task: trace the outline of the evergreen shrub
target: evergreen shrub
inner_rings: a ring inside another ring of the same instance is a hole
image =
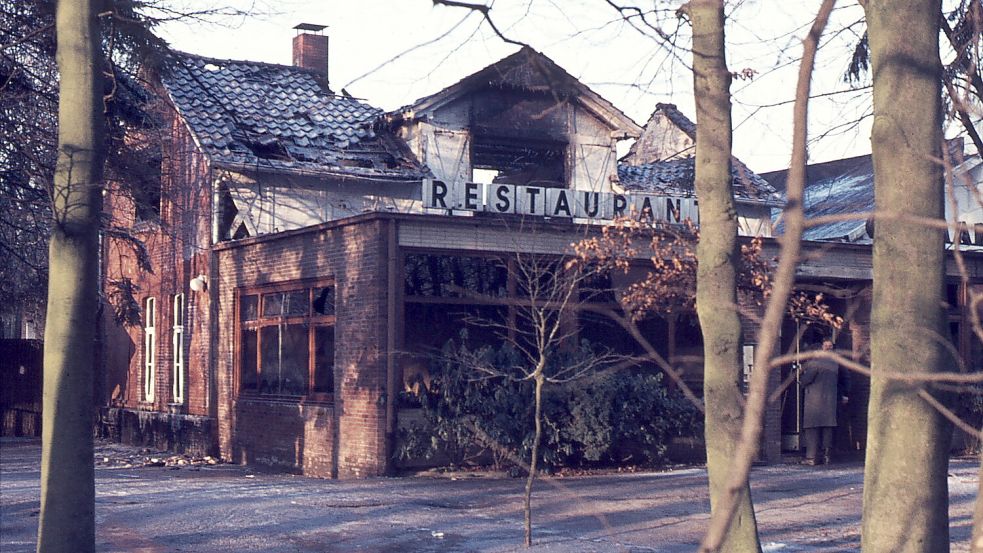
[[[456,466],[472,463],[490,462],[497,468],[519,475],[529,458],[534,432],[533,382],[524,379],[523,360],[510,346],[470,349],[450,341],[431,363],[429,385],[419,382],[407,403],[418,403],[422,410],[422,422],[400,432],[399,443],[395,454],[398,461],[414,459],[442,460]],[[595,370],[575,380],[545,384],[543,398],[543,435],[540,461],[547,472],[562,467],[587,467],[633,465],[656,465],[665,463],[667,447],[672,437],[702,436],[702,414],[678,392],[667,389],[662,376],[643,369]],[[592,355],[592,348],[585,343],[577,351],[555,355],[547,375],[579,356]]]

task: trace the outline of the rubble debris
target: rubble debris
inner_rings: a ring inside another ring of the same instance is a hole
[[[222,460],[207,455],[201,456],[158,451],[148,448],[138,448],[112,443],[96,443],[95,466],[109,468],[124,468],[141,467],[198,470],[202,467],[214,466],[220,464]]]

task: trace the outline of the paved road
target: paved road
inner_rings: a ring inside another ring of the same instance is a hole
[[[208,467],[96,467],[97,549],[108,552],[261,552],[482,552],[531,551],[538,553],[581,552],[694,552],[706,522],[708,507],[705,470],[692,468],[660,473],[624,474],[546,479],[537,486],[534,498],[534,549],[522,548],[521,480],[480,476],[384,478],[355,481],[328,481],[288,475],[259,473],[233,464]],[[755,468],[751,480],[765,551],[778,552],[859,550],[859,522],[862,493],[862,468],[858,463],[819,468],[788,465]],[[9,553],[34,551],[39,503],[39,445],[36,440],[4,439],[0,441],[0,552]],[[978,476],[974,462],[954,459],[950,468],[951,520],[954,551],[967,551]],[[101,444],[96,458],[141,453],[120,446]]]

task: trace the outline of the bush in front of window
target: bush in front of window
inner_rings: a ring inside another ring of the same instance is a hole
[[[494,468],[520,475],[529,457],[534,433],[532,381],[522,379],[521,358],[509,347],[485,347],[473,350],[451,341],[435,356],[430,369],[429,386],[420,379],[407,403],[419,403],[421,411],[419,420],[400,432],[395,453],[396,460],[402,462],[425,459],[455,466],[490,463]],[[619,371],[597,371],[572,381],[549,385],[544,390],[544,432],[540,450],[542,466],[549,471],[562,467],[653,466],[665,463],[668,444],[676,436],[702,436],[702,414],[680,394],[666,388],[660,375],[638,369],[626,369]],[[579,349],[556,356],[556,365],[574,362],[577,356],[592,355],[590,344],[583,344]]]

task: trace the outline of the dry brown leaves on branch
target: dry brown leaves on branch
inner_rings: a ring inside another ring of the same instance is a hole
[[[681,225],[671,226],[636,218],[622,218],[603,228],[600,234],[573,244],[575,256],[567,265],[591,266],[594,270],[611,275],[621,307],[635,320],[653,316],[668,318],[695,313],[697,260],[695,254],[700,232],[690,220]],[[741,304],[747,307],[760,307],[770,295],[775,261],[764,256],[764,239],[756,237],[741,245],[738,279],[738,293]],[[840,329],[844,319],[833,314],[821,294],[795,292],[789,303],[788,314],[796,320]],[[619,276],[625,276],[629,283],[618,287]]]

